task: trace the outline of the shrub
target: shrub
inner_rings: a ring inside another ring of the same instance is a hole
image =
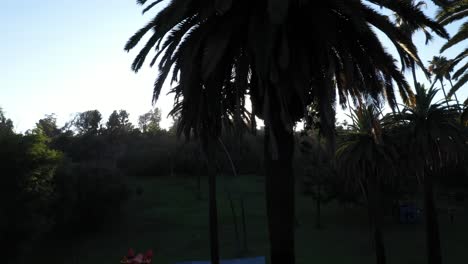
[[[65,234],[76,232],[84,233],[97,231],[111,218],[119,214],[121,206],[128,196],[128,190],[121,175],[117,170],[84,163],[73,163],[67,160],[60,168],[55,177],[57,198],[55,208],[56,216],[57,230]]]
[[[22,246],[36,236],[48,231],[51,226],[52,215],[50,206],[52,202],[54,189],[53,176],[61,158],[61,153],[51,149],[47,146],[48,138],[44,135],[36,131],[25,136],[12,133],[0,133],[0,165],[2,188],[0,195],[0,244],[4,245],[4,257],[8,260],[17,255]]]

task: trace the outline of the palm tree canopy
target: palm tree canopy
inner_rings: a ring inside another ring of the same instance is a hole
[[[459,115],[458,108],[450,105],[446,105],[443,100],[438,102],[433,102],[438,90],[434,88],[427,90],[422,85],[418,85],[416,91],[415,100],[414,104],[406,106],[401,113],[392,116],[396,126],[398,126],[402,136],[407,139],[405,144],[408,150],[416,160],[415,167],[419,164],[424,167],[439,168],[445,164],[449,160],[458,161],[466,155],[466,145],[467,135],[458,121]]]
[[[407,35],[388,17],[381,12],[381,8],[394,12],[412,26],[429,28],[442,37],[448,37],[444,28],[406,1],[370,0],[331,0],[327,1],[281,0],[237,1],[227,0],[166,0],[167,4],[150,22],[131,37],[124,48],[128,51],[135,48],[145,35],[151,35],[133,62],[132,69],[138,72],[153,48],[156,52],[149,65],[158,63],[159,75],[155,81],[153,99],[157,100],[164,82],[169,78],[177,83],[173,90],[176,100],[171,114],[180,114],[179,133],[216,136],[220,133],[222,117],[226,111],[226,98],[234,97],[234,107],[239,110],[248,94],[259,115],[268,125],[272,108],[281,115],[282,122],[289,127],[303,116],[306,108],[311,102],[316,102],[323,121],[330,126],[334,125],[331,118],[334,113],[333,107],[337,88],[340,103],[344,105],[349,94],[353,98],[365,96],[376,98],[384,95],[392,108],[396,105],[394,90],[395,83],[403,100],[407,101],[412,95],[410,88],[394,59],[383,47],[374,30],[379,30],[389,37],[400,55],[402,67],[411,62],[424,68],[415,46]],[[146,4],[145,13],[164,0],[149,1],[138,0],[138,4]]]
[[[442,8],[438,11],[437,18],[441,24],[446,25],[456,21],[460,21],[468,16],[468,0],[456,0],[451,2],[451,4],[444,8]],[[464,22],[460,27],[457,33],[448,40],[446,44],[442,46],[441,51],[442,52],[464,41],[468,38],[468,22]],[[448,95],[451,96],[464,85],[468,82],[468,74],[467,70],[468,66],[468,62],[465,61],[465,64],[460,67],[454,74],[453,77],[458,82],[453,86]],[[452,70],[460,64],[468,55],[468,48],[464,47],[466,48],[461,52],[454,58],[450,62],[448,67]]]
[[[421,28],[416,25],[410,23],[406,23],[408,22],[404,20],[404,18],[398,16],[398,14],[395,14],[395,19],[398,26],[403,32],[409,36],[412,36],[416,31],[421,30],[422,30],[426,37],[426,43],[427,45],[429,41],[431,41],[433,37],[430,31],[425,28],[425,27]],[[422,9],[423,7],[427,7],[427,3],[424,1],[407,0],[403,0],[414,6],[415,8]]]
[[[454,70],[451,66],[451,61],[446,58],[447,57],[441,56],[434,56],[433,58],[429,63],[428,71],[435,76],[436,81],[439,80],[446,78],[444,79],[451,79],[451,75],[449,74]]]
[[[352,186],[358,183],[366,181],[367,177],[379,177],[379,182],[390,182],[398,172],[398,151],[388,128],[390,124],[384,119],[378,118],[381,113],[374,105],[370,104],[371,105],[358,107],[351,115],[353,122],[350,130],[345,132],[343,139],[337,150],[336,155],[338,163],[338,167],[342,175],[344,175],[348,182],[347,186]]]

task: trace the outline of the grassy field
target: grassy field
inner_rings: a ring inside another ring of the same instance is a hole
[[[63,241],[51,240],[41,243],[28,257],[28,263],[67,264],[90,264],[117,263],[130,246],[140,252],[152,248],[155,254],[153,264],[171,264],[181,261],[209,259],[207,186],[204,178],[202,187],[203,195],[198,200],[196,178],[165,177],[152,179],[128,179],[133,191],[140,185],[144,190],[140,196],[133,194],[120,213],[115,215],[115,221],[99,233],[72,241]],[[366,211],[361,208],[345,208],[332,204],[323,207],[323,229],[317,230],[314,226],[315,216],[313,200],[298,193],[297,206],[297,214],[298,222],[296,242],[297,264],[374,263],[367,221]],[[235,202],[235,209],[240,223],[240,198],[244,200],[245,206],[248,248],[249,252],[243,255],[250,256],[269,255],[265,207],[263,192],[264,182],[262,177],[255,176],[219,177],[218,195],[220,227],[221,254],[223,258],[231,258],[241,256],[236,239],[233,219],[227,193],[230,192]],[[388,220],[385,229],[388,263],[405,263],[410,264],[425,263],[424,225],[401,225]],[[454,225],[450,223],[447,214],[440,215],[444,259],[444,263],[467,263],[468,235],[466,210],[457,212]]]

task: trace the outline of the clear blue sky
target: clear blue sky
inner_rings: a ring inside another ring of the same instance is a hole
[[[71,119],[75,113],[98,108],[106,119],[112,110],[125,109],[130,113],[131,120],[135,124],[137,116],[151,109],[152,86],[158,70],[147,66],[136,75],[130,69],[130,65],[137,51],[127,53],[122,50],[127,39],[150,19],[154,13],[141,16],[141,6],[136,5],[135,0],[115,0],[111,1],[99,0],[2,0],[0,10],[0,31],[2,39],[0,43],[0,106],[14,122],[17,131],[23,131],[33,127],[35,122],[46,114],[56,113],[60,124]],[[443,40],[437,39],[426,47],[421,33],[414,37],[422,58],[425,63],[438,53],[439,47],[443,44]],[[164,118],[172,106],[172,98],[162,96],[157,104],[163,111]],[[443,54],[450,57],[466,47],[466,42]],[[460,100],[467,97],[468,92],[465,86],[459,94]],[[436,10],[430,5],[426,12],[432,16]],[[168,127],[173,121],[164,119],[162,127]],[[449,32],[454,33],[459,24],[449,26]]]

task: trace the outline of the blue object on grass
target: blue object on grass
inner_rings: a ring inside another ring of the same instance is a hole
[[[221,260],[220,264],[265,264],[266,262],[265,258],[263,255],[262,257],[248,258],[239,259]],[[211,264],[211,261],[190,261],[186,262],[181,262],[175,264]]]
[[[411,224],[418,223],[420,220],[420,211],[415,205],[411,204],[405,204],[400,206],[400,223]]]

